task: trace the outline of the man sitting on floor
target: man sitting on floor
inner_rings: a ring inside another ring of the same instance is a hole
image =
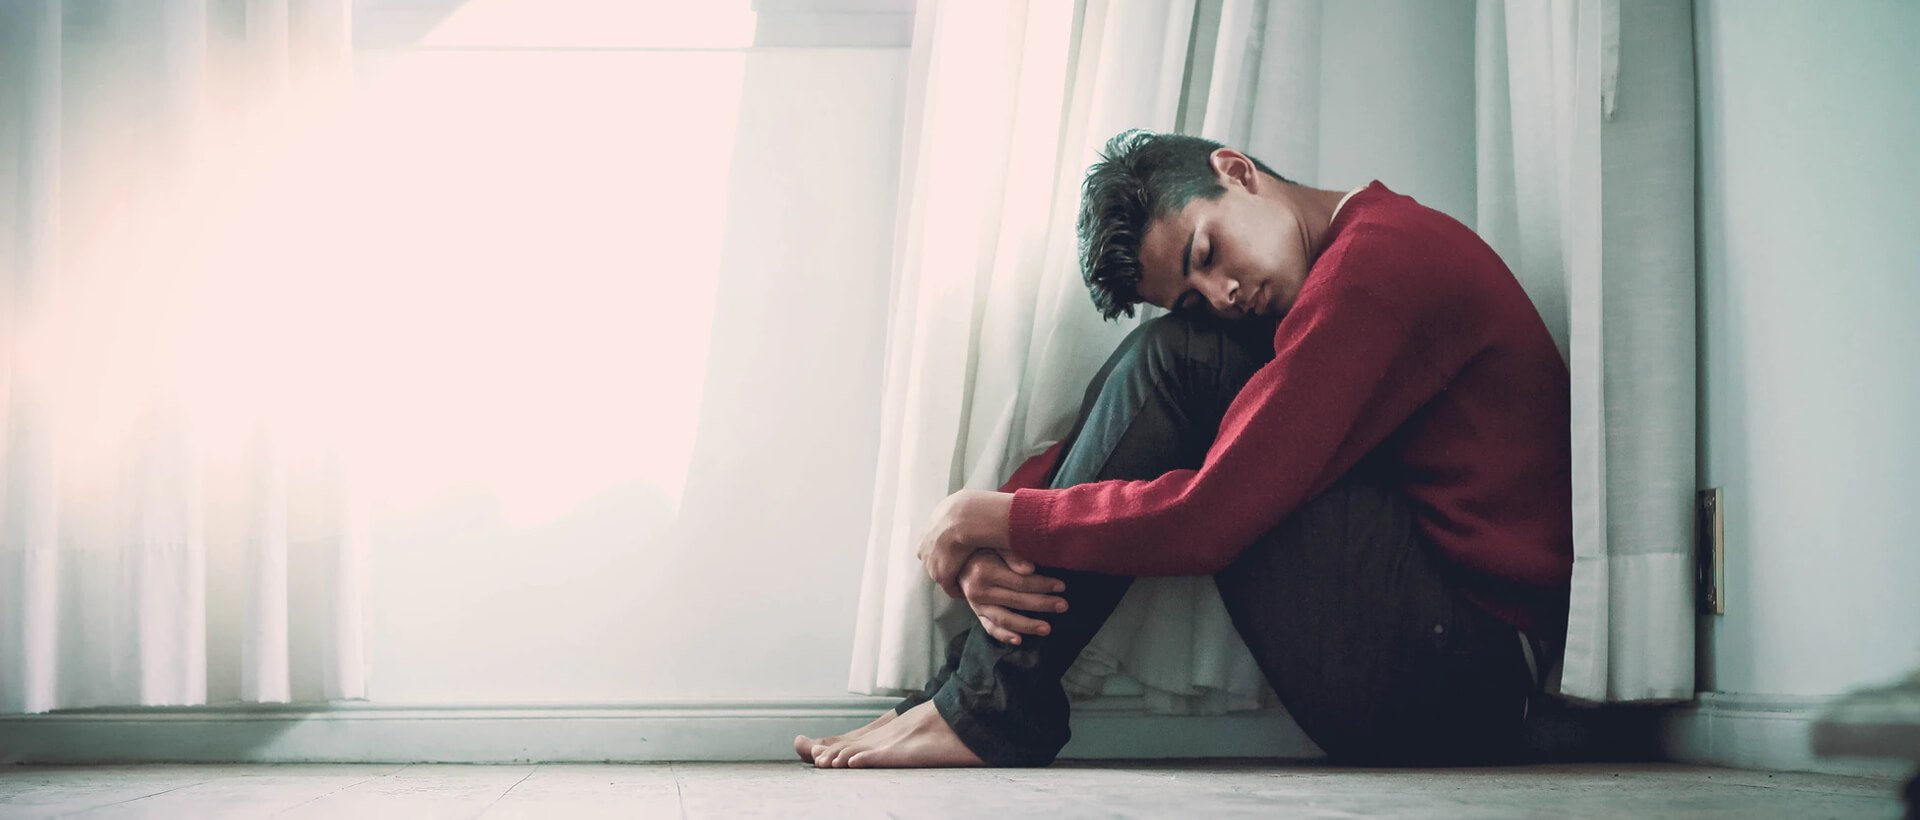
[[[1375,182],[1347,193],[1296,185],[1245,154],[1196,137],[1133,131],[1114,137],[1087,175],[1078,223],[1082,271],[1096,306],[1109,321],[1144,301],[1173,311],[1133,330],[1093,380],[1072,433],[1023,467],[1000,492],[960,491],[941,503],[919,552],[929,574],[950,596],[966,596],[979,622],[952,642],[946,664],[925,690],[861,729],[834,738],[796,738],[796,753],[820,768],[1049,764],[1068,741],[1068,705],[1060,679],[1139,575],[1212,575],[1238,631],[1284,706],[1308,736],[1338,762],[1438,764],[1507,760],[1517,751],[1524,714],[1564,630],[1572,565],[1568,371],[1535,307],[1499,256],[1463,224]]]

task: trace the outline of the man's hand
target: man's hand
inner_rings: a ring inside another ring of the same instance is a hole
[[[1015,609],[1033,612],[1063,612],[1068,604],[1063,598],[1047,594],[1064,591],[1064,582],[1043,575],[1018,573],[1011,569],[995,551],[983,550],[975,553],[963,568],[959,582],[968,603],[983,627],[990,635],[1004,642],[1019,645],[1021,634],[1044,635],[1050,631],[1048,623],[1018,614]]]
[[[947,497],[934,510],[931,522],[917,552],[930,578],[952,598],[963,597],[958,580],[961,571],[976,550],[990,550],[1000,554],[1010,568],[1022,575],[1029,575],[1035,570],[1032,562],[1015,555],[1008,545],[1008,518],[1013,494],[976,490],[962,490]]]

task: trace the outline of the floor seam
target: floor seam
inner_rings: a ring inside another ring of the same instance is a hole
[[[484,816],[493,806],[497,804],[513,791],[519,785],[524,782],[540,769],[542,764],[533,764],[529,771],[490,802],[477,813],[475,817]]]
[[[687,810],[685,804],[680,777],[675,763],[668,761],[668,769],[676,790],[676,802],[680,817],[684,820],[687,818]]]
[[[350,783],[339,788],[308,799],[274,812],[271,816],[278,816],[312,803],[377,779],[390,776],[411,767],[414,764],[403,764],[400,768]]]
[[[143,800],[222,779],[226,779],[243,776],[236,774],[177,786],[149,794],[74,810],[53,815],[55,817],[67,817],[93,811],[100,810]]]

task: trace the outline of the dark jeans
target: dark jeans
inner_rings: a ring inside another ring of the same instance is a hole
[[[1282,703],[1307,735],[1336,761],[1381,764],[1442,764],[1502,761],[1517,748],[1526,700],[1535,688],[1516,631],[1461,597],[1446,579],[1438,558],[1416,534],[1407,501],[1357,469],[1246,549],[1214,579],[1234,624]],[[1272,357],[1273,321],[1169,317],[1146,321],[1127,338],[1094,378],[1050,487],[1113,479],[1146,479],[1201,464],[1227,406],[1256,371]],[[1046,765],[1067,744],[1069,705],[1061,684],[1062,675],[1116,607],[1133,578],[1041,566],[1039,573],[1064,580],[1070,607],[1065,613],[1021,612],[1052,625],[1047,636],[1024,636],[1019,646],[998,641],[976,624],[951,642],[946,664],[921,695],[909,697],[896,708],[901,712],[929,698],[966,745],[991,765]]]

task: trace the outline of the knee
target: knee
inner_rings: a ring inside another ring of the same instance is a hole
[[[1194,320],[1178,314],[1167,314],[1144,321],[1135,329],[1124,343],[1128,352],[1129,364],[1133,367],[1147,370],[1159,380],[1177,379],[1186,371],[1185,363],[1191,359],[1193,348]]]
[[[1158,383],[1179,385],[1214,402],[1228,403],[1251,376],[1274,357],[1273,342],[1275,326],[1273,320],[1226,320],[1199,314],[1167,314],[1142,322],[1123,344],[1131,367],[1145,369]]]

